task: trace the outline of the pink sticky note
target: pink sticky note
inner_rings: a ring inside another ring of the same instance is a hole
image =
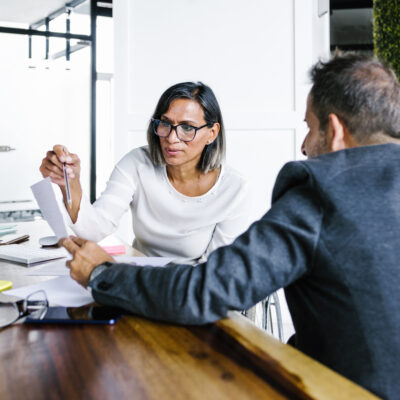
[[[123,245],[114,245],[112,246],[102,246],[102,247],[108,254],[113,255],[124,254],[126,253],[125,246]]]

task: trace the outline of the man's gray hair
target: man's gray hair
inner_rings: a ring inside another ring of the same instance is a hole
[[[313,111],[319,119],[321,130],[325,130],[330,113],[336,114],[345,124],[352,135],[361,142],[366,141],[374,134],[381,134],[395,138],[400,139],[400,85],[393,70],[383,63],[375,58],[363,55],[349,54],[338,54],[326,63],[320,61],[312,69],[310,74],[313,84],[311,91],[311,105]]]

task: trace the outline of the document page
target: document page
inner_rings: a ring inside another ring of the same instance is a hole
[[[66,260],[64,259],[58,261],[50,262],[43,266],[38,266],[35,270],[31,270],[24,275],[31,276],[69,276],[70,270],[66,265]],[[130,264],[134,266],[152,266],[161,267],[166,265],[173,260],[172,258],[162,257],[143,257],[121,256],[113,256],[117,263],[125,263]]]
[[[49,280],[32,285],[26,286],[20,288],[8,290],[3,292],[5,294],[24,298],[30,294],[40,290],[44,290],[51,306],[77,307],[88,304],[94,301],[91,293],[68,276],[61,276]]]
[[[59,260],[46,263],[47,264],[39,266],[31,268],[34,269],[29,271],[24,276],[69,276],[70,270],[66,264],[67,259],[62,259],[64,260]]]
[[[38,204],[44,217],[49,224],[55,235],[60,239],[64,237],[68,237],[68,233],[61,211],[57,202],[50,178],[48,177],[31,186],[31,189]]]

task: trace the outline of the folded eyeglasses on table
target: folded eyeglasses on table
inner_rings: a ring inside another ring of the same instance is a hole
[[[38,319],[42,319],[46,313],[49,304],[47,296],[44,290],[39,290],[30,294],[24,299],[13,301],[0,302],[0,329],[15,323],[20,323],[24,322],[25,318],[29,316]]]

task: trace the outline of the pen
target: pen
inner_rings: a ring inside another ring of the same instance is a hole
[[[67,199],[67,202],[70,208],[72,205],[72,200],[70,190],[69,182],[66,169],[66,162],[63,162],[63,170],[65,183]]]

